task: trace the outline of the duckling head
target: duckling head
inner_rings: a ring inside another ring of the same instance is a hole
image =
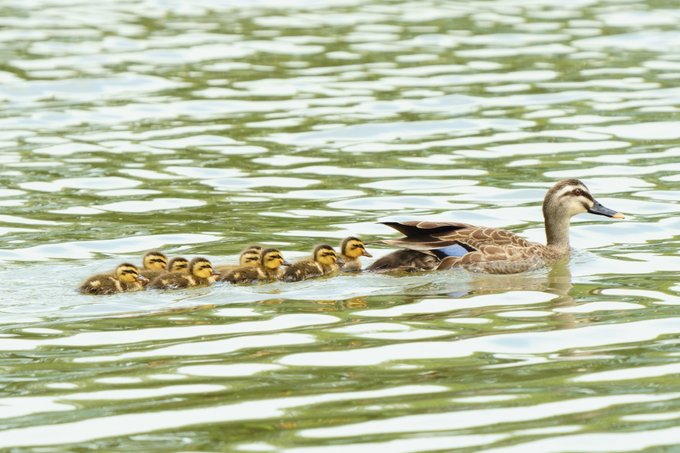
[[[341,254],[345,256],[353,259],[362,256],[369,257],[373,256],[367,251],[365,247],[365,243],[360,239],[356,237],[346,237],[342,242],[340,246],[341,250]]]
[[[281,266],[286,266],[290,265],[282,256],[281,252],[277,249],[271,248],[262,251],[261,256],[261,262],[264,267],[268,269],[277,269]]]
[[[331,246],[323,244],[318,246],[314,249],[313,255],[313,259],[319,263],[323,265],[330,266],[334,264],[338,261],[338,257],[335,251]]]
[[[149,270],[167,270],[168,261],[167,256],[161,252],[157,251],[150,251],[144,255],[143,260],[143,265],[144,269]]]
[[[262,250],[262,247],[258,246],[251,246],[246,249],[240,254],[239,263],[240,267],[257,267],[260,262]]]
[[[148,283],[149,280],[145,277],[139,274],[138,268],[134,265],[129,263],[124,263],[117,266],[115,270],[115,274],[117,279],[123,282],[128,283],[133,283],[138,282],[143,283]]]
[[[193,259],[189,264],[190,273],[194,276],[199,278],[206,279],[219,274],[213,270],[211,262],[207,259],[202,257],[198,257]]]
[[[168,269],[170,272],[187,273],[189,272],[189,262],[186,258],[180,257],[173,257],[168,264]]]

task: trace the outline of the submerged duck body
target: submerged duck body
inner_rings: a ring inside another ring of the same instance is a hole
[[[78,288],[79,292],[83,294],[103,295],[144,290],[146,282],[148,284],[148,279],[140,274],[136,266],[128,263],[124,263],[116,267],[115,272],[94,275],[85,280]]]
[[[339,270],[340,266],[337,264],[338,258],[337,254],[331,246],[323,244],[315,247],[312,257],[297,262],[290,265],[286,270],[282,278],[285,281],[298,281],[321,276],[333,273]]]
[[[259,263],[256,267],[250,266],[244,266],[233,270],[225,274],[221,274],[219,280],[223,281],[227,281],[231,283],[251,283],[259,281],[273,281],[281,279],[284,273],[282,266],[288,266],[289,264],[283,257],[281,253],[278,249],[270,248],[262,251],[259,259]]]
[[[213,269],[210,261],[205,258],[200,257],[192,259],[189,265],[189,272],[169,272],[159,276],[149,284],[149,288],[160,289],[176,289],[200,286],[208,286],[215,282],[218,275]]]
[[[382,271],[397,270],[406,267],[418,269],[419,260],[427,264],[418,270],[431,270],[435,262],[437,269],[463,268],[475,272],[498,274],[507,274],[523,272],[543,267],[569,255],[570,251],[569,236],[569,225],[571,217],[583,213],[589,213],[614,218],[624,218],[622,214],[607,208],[596,201],[582,182],[575,179],[566,179],[558,182],[547,192],[543,202],[543,211],[547,244],[534,243],[506,230],[452,222],[411,221],[403,222],[382,222],[404,234],[404,238],[382,241],[406,249],[387,255],[374,263],[368,270]],[[405,259],[402,263],[398,254]]]
[[[340,262],[342,263],[340,266],[341,270],[345,272],[360,272],[362,268],[360,257],[372,257],[372,255],[366,250],[365,243],[360,239],[356,237],[347,237],[340,243]]]

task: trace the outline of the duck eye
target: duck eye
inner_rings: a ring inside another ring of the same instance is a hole
[[[578,188],[574,190],[573,193],[575,196],[579,196],[583,195],[583,191],[580,189]]]

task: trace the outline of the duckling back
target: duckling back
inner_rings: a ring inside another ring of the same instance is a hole
[[[265,280],[266,276],[259,267],[239,267],[226,273],[222,273],[218,279],[218,281],[226,281],[234,284],[243,283],[252,283],[261,280]]]
[[[337,255],[334,249],[328,245],[323,244],[315,247],[312,257],[292,264],[288,267],[283,275],[282,280],[287,281],[298,281],[321,276],[333,273],[339,270],[339,266],[337,263]]]
[[[324,268],[318,263],[311,258],[291,264],[285,271],[281,279],[284,281],[290,282],[299,281],[324,275]]]

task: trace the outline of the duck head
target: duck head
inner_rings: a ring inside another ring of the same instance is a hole
[[[167,267],[170,272],[183,273],[189,273],[189,262],[186,258],[180,257],[176,257],[170,260]]]
[[[278,249],[270,248],[262,251],[260,260],[262,265],[264,268],[273,270],[277,269],[281,266],[289,266],[290,264],[283,258],[281,253]]]
[[[362,256],[369,257],[373,256],[367,251],[365,247],[365,243],[360,239],[356,237],[346,237],[342,242],[340,246],[341,254],[349,258],[353,259]]]
[[[543,204],[543,214],[545,222],[548,245],[564,248],[569,248],[568,228],[571,217],[584,213],[589,213],[619,219],[624,218],[623,214],[605,207],[595,199],[583,182],[576,179],[567,179],[557,182],[546,194]]]
[[[323,265],[330,266],[334,265],[338,261],[338,257],[335,251],[331,246],[323,244],[316,247],[313,252],[313,260]]]
[[[129,263],[124,263],[117,266],[115,270],[115,274],[116,278],[122,282],[130,284],[138,282],[144,284],[148,283],[149,280],[145,277],[139,274],[138,268],[134,265]]]
[[[262,251],[262,247],[258,246],[250,246],[241,253],[239,259],[239,265],[242,267],[257,267],[260,263]]]
[[[168,263],[168,259],[166,255],[161,252],[157,251],[150,251],[144,255],[143,260],[143,268],[147,270],[166,270]]]
[[[211,263],[208,259],[201,257],[196,258],[192,259],[189,265],[190,274],[196,277],[203,279],[211,279],[220,274],[214,271]]]

